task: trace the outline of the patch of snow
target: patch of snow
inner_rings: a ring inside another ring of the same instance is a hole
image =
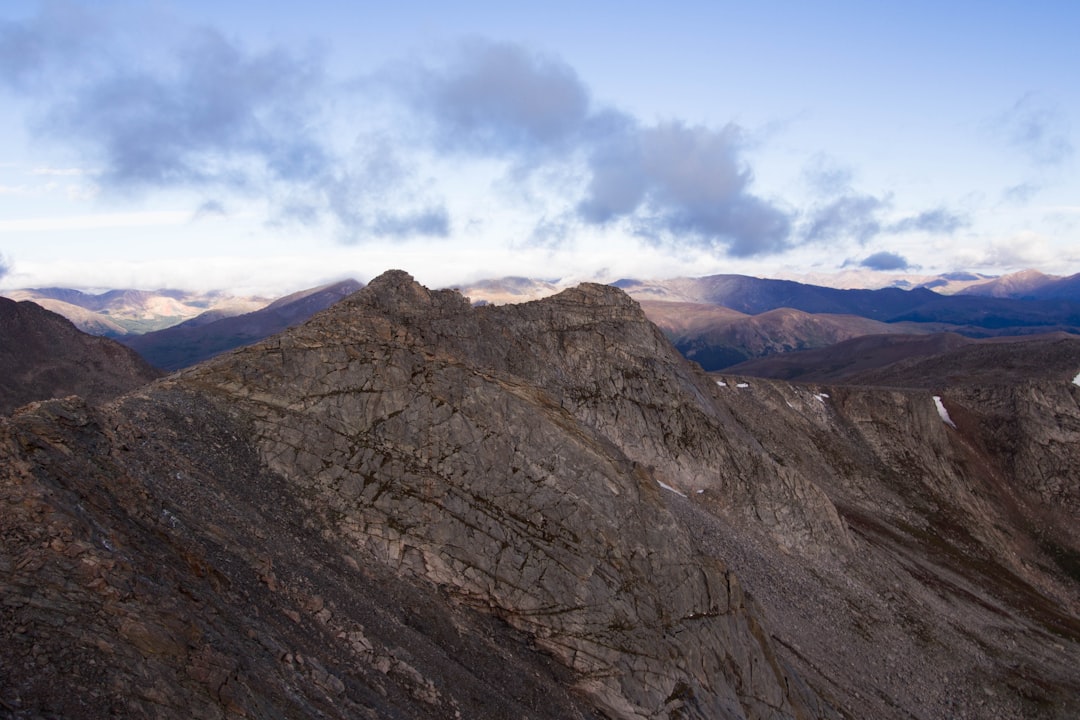
[[[721,387],[727,387],[727,383],[721,380],[716,380],[716,384]]]
[[[814,393],[814,397],[823,403],[830,397],[828,393]]]
[[[748,383],[742,382],[744,383],[739,383],[735,386],[738,388],[746,388],[750,387]]]
[[[1079,372],[1073,380],[1073,384],[1080,386],[1080,374]]]
[[[702,494],[705,492],[704,489],[700,489],[695,492],[698,494]]]
[[[934,401],[939,415],[946,424],[955,429],[957,427],[951,419],[947,410],[944,406],[940,396],[933,396]]]
[[[673,487],[661,481],[657,480],[657,482],[662,488],[675,493],[683,497],[687,497],[685,494]]]

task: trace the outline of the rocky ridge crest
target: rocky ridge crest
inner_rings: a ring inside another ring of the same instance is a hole
[[[361,717],[631,717],[808,718],[1071,717],[1080,691],[1080,579],[1071,511],[1080,463],[1080,387],[1053,377],[1008,387],[836,388],[706,374],[681,358],[631,300],[614,288],[588,284],[532,304],[474,308],[456,292],[427,290],[402,272],[391,272],[295,329],[170,377],[97,409],[73,399],[33,405],[0,424],[1,623],[12,652],[0,659],[0,706],[15,715],[217,717],[235,715]],[[939,415],[934,394],[951,414],[952,426]]]

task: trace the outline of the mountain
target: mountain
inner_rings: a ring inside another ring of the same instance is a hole
[[[1071,371],[1076,353],[1080,351],[1080,337],[1066,333],[978,339],[964,337],[953,333],[936,333],[929,335],[872,335],[845,341],[826,347],[753,359],[725,368],[724,374],[778,379],[792,382],[935,389],[955,385],[1015,383],[1019,385],[1054,377],[1063,377]]]
[[[1064,300],[1074,302],[1080,301],[1080,274],[1064,277],[1048,275],[1034,270],[1026,270],[972,285],[962,290],[961,294],[985,297],[1037,300]]]
[[[1080,302],[1069,299],[1068,285],[1044,285],[1045,299],[983,296],[968,294],[940,295],[927,289],[840,289],[733,275],[720,275],[700,278],[682,278],[660,281],[622,280],[614,283],[639,300],[677,347],[708,370],[722,370],[751,359],[777,353],[823,347],[855,337],[878,334],[920,334],[950,332],[972,337],[1010,336],[1064,331],[1080,335]],[[727,309],[715,315],[691,306],[704,304]],[[751,317],[735,318],[728,313],[732,310]],[[1061,289],[1057,296],[1050,297],[1052,286]]]
[[[882,334],[857,337],[826,346],[793,352],[754,358],[723,368],[724,374],[770,378],[803,383],[858,384],[856,380],[862,372],[875,371],[899,363],[948,351],[976,341],[954,333],[934,333],[921,335]]]
[[[152,291],[121,289],[95,294],[67,288],[40,288],[8,291],[6,296],[15,300],[29,300],[66,317],[87,333],[115,337],[148,332],[171,326],[211,310],[228,315],[252,311],[266,305],[267,301],[261,298],[239,297],[219,292],[203,293],[167,289]]]
[[[0,586],[1,708],[20,716],[555,718],[1071,718],[1080,691],[1080,398],[1080,347],[1062,345],[1050,366],[1022,383],[947,378],[938,389],[798,385],[762,379],[716,381],[682,358],[630,297],[613,287],[587,284],[532,303],[475,307],[454,291],[432,291],[394,270],[301,324],[93,408],[72,397],[28,407],[0,421]]]
[[[79,394],[92,402],[98,402],[121,394],[158,377],[159,373],[132,351],[111,340],[87,335],[78,330],[70,321],[29,301],[16,302],[0,296],[0,414],[10,414],[16,407],[34,401]]]
[[[244,314],[221,317],[220,313],[212,311],[175,326],[141,335],[123,337],[122,342],[136,351],[154,366],[167,370],[174,370],[189,366],[218,354],[262,339],[303,321],[362,287],[356,280],[347,280],[294,293],[279,299],[259,310]]]
[[[1000,297],[983,297],[960,294],[941,295],[924,288],[904,290],[898,288],[866,289],[841,289],[803,284],[786,280],[763,279],[736,275],[716,275],[698,278],[681,278],[659,281],[620,280],[614,284],[640,300],[661,300],[713,304],[754,315],[781,308],[790,308],[810,313],[849,314],[891,323],[906,321],[925,323],[946,323],[964,329],[964,333],[983,331],[996,332],[1034,327],[1059,329],[1080,328],[1080,303],[1061,296],[1052,298],[1023,300]]]
[[[854,337],[887,333],[918,333],[927,332],[920,325],[908,323],[889,324],[853,315],[813,314],[787,308],[772,310],[755,315],[748,315],[719,306],[688,303],[641,300],[640,304],[648,318],[657,325],[684,356],[698,363],[706,370],[719,370],[748,359],[799,350],[829,346]]]
[[[938,301],[943,297],[925,289],[903,290],[898,288],[866,289],[842,289],[804,284],[787,280],[764,279],[738,275],[716,275],[697,278],[678,278],[660,281],[621,280],[613,283],[636,299],[678,301],[718,305],[749,314],[756,314],[781,308],[789,308],[811,313],[851,314],[887,322],[894,317],[929,303]]]
[[[470,284],[457,285],[452,288],[469,298],[475,304],[501,304],[523,302],[538,299],[552,295],[562,289],[558,284],[543,280],[513,276],[509,277],[480,280]]]

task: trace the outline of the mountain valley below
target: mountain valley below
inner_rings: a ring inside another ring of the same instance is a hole
[[[93,337],[134,370],[86,385],[67,381],[13,397],[0,419],[0,714],[14,718],[625,718],[796,719],[1077,718],[1080,708],[1080,337],[1069,284],[1032,277],[964,297],[898,289],[824,292],[717,276],[695,282],[488,286],[501,299],[540,290],[546,298],[488,305],[476,292],[429,289],[395,269],[366,284],[336,284],[249,312],[157,330],[158,372],[114,341]],[[33,346],[5,319],[2,348],[24,374],[50,361],[86,378],[110,363],[88,364],[72,324],[50,313],[31,322],[46,339]],[[0,310],[19,318],[38,309],[0,299]]]

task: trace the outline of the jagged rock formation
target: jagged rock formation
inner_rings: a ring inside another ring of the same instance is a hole
[[[17,407],[28,402],[76,394],[96,402],[114,397],[159,377],[159,373],[134,352],[111,340],[85,335],[68,320],[29,301],[16,302],[0,296],[0,414],[8,414]]]
[[[28,407],[0,425],[1,625],[9,652],[0,658],[0,707],[12,714],[195,716],[466,717],[934,718],[939,717],[1071,717],[1080,688],[1080,581],[1075,572],[1080,387],[1055,376],[1025,387],[919,389],[819,388],[728,376],[720,384],[683,359],[621,290],[589,284],[531,304],[474,308],[454,291],[432,292],[393,271],[301,326],[168,378],[97,409],[71,399]],[[939,396],[954,425],[945,425],[931,393]]]

